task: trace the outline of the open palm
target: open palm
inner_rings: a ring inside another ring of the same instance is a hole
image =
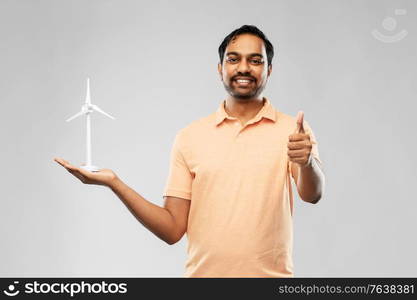
[[[108,169],[101,169],[97,172],[91,172],[78,167],[72,165],[67,161],[61,158],[54,158],[54,160],[62,166],[69,172],[80,180],[83,184],[91,184],[108,186],[117,176],[112,170]]]

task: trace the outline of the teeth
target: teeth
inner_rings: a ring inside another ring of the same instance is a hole
[[[251,80],[246,80],[238,79],[237,82],[242,83],[249,83],[250,81]]]

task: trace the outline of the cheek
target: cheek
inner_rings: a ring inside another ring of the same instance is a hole
[[[256,85],[261,86],[262,86],[266,84],[267,78],[266,76],[262,77],[264,76],[260,76],[258,80],[258,84]]]
[[[230,82],[231,76],[227,75],[228,74],[223,74],[223,80],[228,83]]]
[[[267,80],[268,76],[267,68],[262,68],[262,71],[261,69],[259,73],[259,77],[264,83]]]
[[[230,80],[235,74],[235,69],[232,67],[228,66],[224,66],[222,70],[222,76],[225,81],[230,81]]]
[[[229,72],[226,70],[225,70],[222,75],[223,75],[223,80],[227,82],[230,82],[231,79],[233,75],[232,76],[231,72]]]

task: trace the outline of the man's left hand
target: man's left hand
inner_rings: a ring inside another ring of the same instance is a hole
[[[304,117],[304,113],[300,110],[297,115],[297,127],[294,134],[289,135],[288,150],[288,157],[291,162],[296,163],[300,166],[303,167],[311,165],[312,161],[312,156],[311,152],[312,146],[309,135],[305,133],[303,121]]]

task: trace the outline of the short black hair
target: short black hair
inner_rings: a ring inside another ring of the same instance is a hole
[[[234,39],[236,36],[247,33],[250,34],[257,36],[263,40],[265,45],[267,56],[268,66],[272,64],[272,60],[274,55],[274,48],[272,44],[261,30],[256,27],[257,26],[251,25],[244,25],[239,28],[236,29],[226,36],[223,41],[220,45],[218,49],[220,61],[220,64],[222,64],[224,56],[224,53],[230,41]]]

